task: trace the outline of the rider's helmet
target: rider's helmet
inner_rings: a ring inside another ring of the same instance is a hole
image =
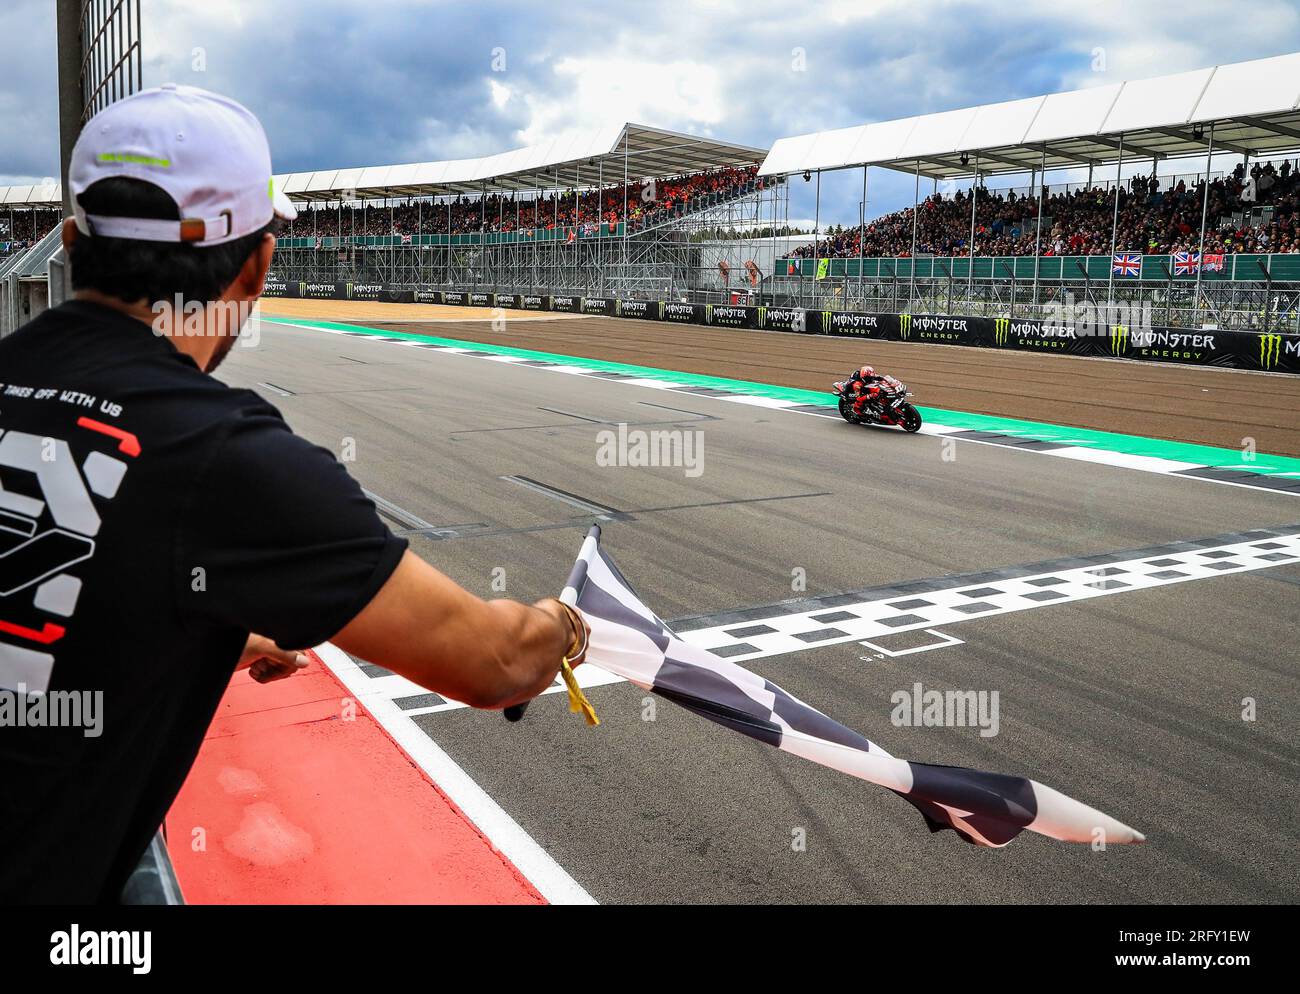
[[[875,375],[874,367],[867,365],[863,365],[858,372],[861,377],[865,378],[870,377]]]

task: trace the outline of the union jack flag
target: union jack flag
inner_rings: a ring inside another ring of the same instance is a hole
[[[1141,267],[1141,255],[1125,253],[1112,255],[1112,274],[1119,276],[1139,276]]]
[[[1173,253],[1174,275],[1180,275],[1194,273],[1200,268],[1200,253],[1184,251]]]

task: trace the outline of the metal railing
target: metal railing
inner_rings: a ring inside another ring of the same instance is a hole
[[[133,873],[129,878],[120,897],[120,903],[126,905],[174,906],[183,905],[185,901],[166,846],[161,828],[154,836]]]

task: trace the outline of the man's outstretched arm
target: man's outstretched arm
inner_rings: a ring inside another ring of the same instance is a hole
[[[577,643],[585,644],[584,632],[575,632],[569,613],[557,600],[547,599],[530,606],[511,600],[484,601],[465,590],[408,550],[391,576],[365,608],[330,641],[348,652],[384,667],[438,693],[478,708],[498,709],[530,700],[551,685],[557,675],[562,656]]]

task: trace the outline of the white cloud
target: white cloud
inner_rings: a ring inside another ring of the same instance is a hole
[[[720,125],[725,119],[724,81],[719,67],[685,60],[662,63],[621,57],[567,57],[554,64],[553,72],[559,87],[558,92],[524,96],[531,117],[520,135],[527,144],[536,143],[589,121],[592,125],[610,122],[628,122],[697,129]]]
[[[512,92],[510,88],[494,79],[488,78],[488,84],[491,96],[491,100],[494,107],[500,111],[512,97]]]

